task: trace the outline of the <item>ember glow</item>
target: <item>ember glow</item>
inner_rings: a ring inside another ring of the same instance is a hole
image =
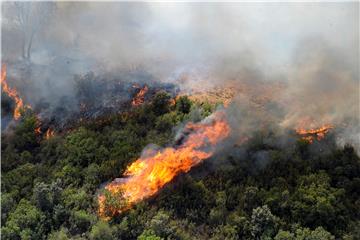
[[[329,131],[331,129],[335,127],[329,123],[318,128],[305,129],[301,128],[296,129],[296,133],[303,137],[301,138],[311,143],[315,140],[315,137],[318,140],[322,140]]]
[[[14,111],[13,116],[15,120],[18,120],[21,115],[21,110],[24,106],[23,101],[20,97],[16,89],[14,88],[10,88],[6,80],[6,65],[4,64],[2,65],[1,74],[1,82],[2,90],[6,93],[7,93],[9,97],[13,99],[15,102],[15,107]]]
[[[187,173],[192,167],[197,165],[213,155],[214,149],[217,143],[225,139],[230,134],[230,128],[226,120],[224,112],[217,112],[201,123],[190,123],[186,125],[184,132],[189,133],[180,145],[176,147],[169,147],[161,150],[150,156],[142,157],[137,160],[128,167],[125,173],[126,178],[114,181],[105,187],[113,197],[120,193],[125,201],[125,205],[109,208],[106,203],[106,199],[105,195],[100,195],[98,199],[99,203],[99,215],[104,219],[108,219],[112,216],[125,210],[140,201],[154,195],[167,183],[180,173]]]
[[[145,99],[145,95],[148,91],[148,87],[146,84],[144,87],[140,89],[140,90],[133,99],[132,101],[132,105],[134,106],[138,106],[144,103]],[[138,86],[133,86],[136,87]]]

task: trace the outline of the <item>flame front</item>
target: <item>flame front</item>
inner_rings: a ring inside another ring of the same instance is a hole
[[[330,124],[326,124],[322,126],[317,128],[309,128],[311,129],[300,128],[296,129],[296,133],[300,135],[300,137],[301,135],[303,140],[307,140],[309,143],[313,143],[316,137],[317,140],[322,140],[329,131],[330,129],[334,128],[334,126]]]
[[[146,84],[144,87],[140,89],[140,90],[133,99],[132,101],[132,105],[135,106],[137,106],[143,104],[145,100],[145,95],[148,91],[148,88]],[[135,87],[137,87],[137,85],[132,86]]]
[[[9,87],[7,82],[6,81],[6,65],[4,64],[2,65],[1,74],[1,85],[4,92],[8,94],[8,96],[14,100],[15,102],[15,107],[13,115],[15,120],[19,119],[19,118],[21,115],[21,110],[24,106],[23,101],[19,96],[19,95],[16,89],[15,88],[11,88]]]
[[[198,164],[212,155],[216,144],[226,138],[230,132],[230,128],[226,120],[224,112],[217,112],[212,116],[211,122],[190,123],[185,126],[185,131],[191,132],[181,145],[175,148],[171,147],[166,148],[150,156],[140,158],[130,165],[125,172],[126,178],[121,179],[121,181],[114,181],[105,187],[112,196],[121,193],[125,201],[125,205],[117,208],[107,206],[105,195],[99,195],[98,201],[99,203],[99,215],[104,219],[109,219],[110,217],[127,209],[136,203],[155,194],[167,183],[180,173],[186,173],[194,166]]]

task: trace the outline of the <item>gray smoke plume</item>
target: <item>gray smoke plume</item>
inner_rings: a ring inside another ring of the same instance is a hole
[[[85,2],[4,2],[2,6],[2,61],[8,65],[9,78],[23,95],[26,101],[33,105],[43,102],[54,106],[65,99],[71,102],[76,92],[76,82],[74,76],[83,76],[91,71],[105,80],[121,79],[126,82],[150,79],[178,83],[184,91],[196,87],[204,90],[207,86],[220,86],[235,85],[242,96],[235,96],[234,108],[244,108],[244,94],[249,101],[259,103],[255,107],[265,108],[260,117],[276,121],[281,128],[296,128],[302,118],[312,118],[314,126],[329,123],[341,127],[339,143],[351,142],[360,146],[359,113],[359,2],[335,3],[163,3]],[[258,128],[258,120],[233,110],[233,118],[248,123],[246,132]],[[148,75],[134,74],[144,70]],[[77,111],[76,107],[67,111]]]

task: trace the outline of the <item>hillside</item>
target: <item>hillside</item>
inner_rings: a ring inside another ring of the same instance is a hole
[[[310,236],[314,239],[357,239],[359,226],[358,211],[360,160],[350,145],[338,149],[331,134],[321,141],[312,144],[299,138],[289,147],[285,148],[269,143],[270,132],[258,132],[243,144],[234,146],[218,153],[193,169],[187,174],[180,174],[157,194],[136,204],[104,221],[99,213],[98,196],[101,184],[121,176],[129,164],[139,157],[142,149],[150,143],[165,146],[173,142],[173,127],[189,118],[194,110],[198,111],[200,106],[190,102],[186,97],[179,98],[175,105],[162,100],[171,98],[160,94],[151,101],[124,114],[113,115],[107,123],[100,125],[95,121],[64,134],[57,134],[45,140],[35,133],[36,119],[31,112],[22,117],[11,136],[2,135],[2,239],[20,239],[26,236],[32,239],[217,239],[303,239],[302,236]],[[105,207],[116,208],[120,202],[110,202]],[[203,110],[202,117],[211,114]]]

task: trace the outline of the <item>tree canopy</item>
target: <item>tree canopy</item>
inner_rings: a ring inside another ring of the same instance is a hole
[[[98,127],[96,121],[45,140],[36,134],[37,123],[36,116],[30,112],[23,115],[12,135],[2,135],[2,203],[2,239],[90,239],[94,240],[121,239],[159,240],[164,239],[268,239],[284,240],[358,239],[359,234],[360,160],[353,148],[349,145],[322,153],[311,153],[308,143],[300,141],[290,148],[268,147],[261,134],[248,141],[249,148],[242,154],[219,153],[218,159],[222,159],[221,163],[209,159],[186,174],[181,174],[163,188],[158,194],[135,205],[130,209],[106,221],[99,218],[97,197],[106,182],[122,175],[128,165],[139,157],[143,148],[149,144],[164,146],[171,144],[176,133],[173,129],[183,121],[199,121],[216,108],[208,104],[198,105],[184,96],[177,99],[174,106],[166,92],[160,92],[151,101],[131,110],[125,115],[113,115],[104,126]],[[108,211],[115,205],[124,204],[121,193],[107,201]],[[260,165],[254,157],[267,152],[268,160]]]

